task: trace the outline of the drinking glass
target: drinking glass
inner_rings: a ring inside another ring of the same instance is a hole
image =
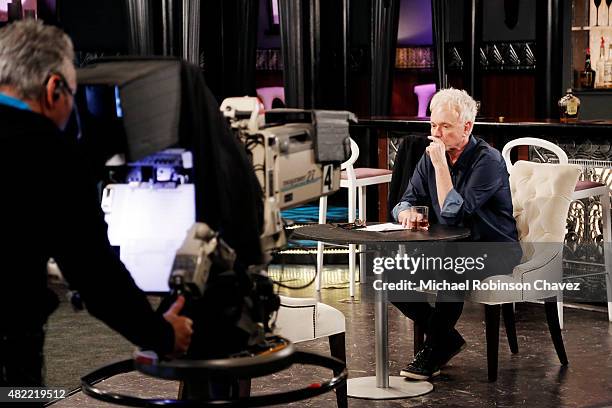
[[[408,223],[408,228],[412,231],[427,231],[429,227],[428,216],[428,206],[414,206],[409,208]]]

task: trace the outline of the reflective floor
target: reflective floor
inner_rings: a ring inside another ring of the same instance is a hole
[[[433,393],[412,399],[380,401],[349,399],[349,407],[402,407],[425,406],[472,407],[612,407],[612,328],[605,313],[565,308],[564,340],[570,364],[566,369],[560,366],[549,335],[542,304],[517,304],[516,312],[519,353],[511,356],[502,330],[500,337],[499,378],[494,384],[487,381],[483,307],[468,303],[457,327],[468,343],[468,348],[453,359],[433,383],[435,387]],[[48,386],[76,387],[79,376],[98,366],[129,356],[133,347],[85,313],[73,314],[66,301],[50,321],[47,344]],[[325,270],[320,300],[342,311],[346,315],[347,331],[346,340],[347,362],[350,377],[374,375],[374,309],[372,303],[360,300],[359,291],[354,301],[348,298],[347,268],[333,267]],[[393,307],[389,305],[389,338],[390,372],[395,375],[412,358],[412,324]],[[253,381],[253,393],[265,393],[301,387],[331,375],[326,370],[307,367],[293,367],[282,372]],[[114,390],[146,397],[175,397],[179,384],[132,373],[105,381],[104,386]],[[313,277],[314,268],[289,266],[283,270],[271,269],[272,276],[294,286],[298,286]],[[113,405],[98,402],[79,393],[54,405],[58,407],[104,407]],[[336,407],[335,395],[330,393],[313,399],[288,405],[294,407]],[[300,344],[298,348],[325,354],[329,353],[327,341],[323,339]],[[313,285],[305,290],[283,292],[298,297],[317,297]],[[65,346],[68,337],[72,346]]]

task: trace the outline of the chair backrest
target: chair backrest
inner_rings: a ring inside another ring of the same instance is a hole
[[[295,343],[301,342],[345,332],[346,328],[344,315],[340,311],[313,298],[295,298],[280,296],[281,305],[276,316],[275,325],[275,333],[290,340]]]
[[[568,159],[567,154],[558,146],[546,140],[529,137],[515,139],[509,142],[502,148],[502,155],[505,161],[509,174],[512,166],[510,158],[511,149],[517,146],[531,146],[540,147],[548,150],[556,155],[560,164],[568,164]]]
[[[264,104],[264,109],[268,110],[272,109],[274,99],[280,99],[285,104],[285,96],[284,87],[263,87],[256,89],[257,95]]]
[[[341,170],[346,170],[348,179],[355,180],[356,176],[354,170],[354,163],[358,160],[360,150],[356,142],[351,138],[349,138],[350,142],[351,155],[348,160],[347,160],[341,164]]]
[[[349,167],[353,167],[353,166],[357,159],[358,159],[360,150],[356,142],[351,138],[349,138],[350,140],[350,144],[351,154],[348,160],[347,160],[341,164],[341,170],[345,170]]]
[[[275,326],[276,324],[276,334],[280,335],[295,343],[314,339],[316,336],[315,325],[317,313],[317,300],[312,298],[289,298],[281,295],[281,305],[276,317]]]
[[[567,215],[573,192],[581,170],[578,165],[568,164],[548,164],[519,161],[510,169],[510,185],[512,197],[514,217],[517,225],[519,240],[527,242],[543,242],[560,243],[564,242]]]

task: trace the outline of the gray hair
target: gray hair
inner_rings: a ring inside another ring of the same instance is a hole
[[[0,86],[11,86],[22,98],[33,99],[39,97],[44,82],[51,73],[57,73],[66,76],[67,69],[74,59],[74,52],[72,42],[68,36],[60,29],[52,26],[45,26],[42,22],[31,19],[26,19],[8,25],[0,30]]]
[[[466,91],[452,88],[444,89],[437,92],[433,97],[430,104],[430,110],[432,111],[437,108],[443,106],[455,111],[459,114],[459,119],[464,122],[474,122],[477,112],[477,103]]]

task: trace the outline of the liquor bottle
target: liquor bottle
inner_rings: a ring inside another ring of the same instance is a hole
[[[604,67],[604,73],[603,84],[605,88],[612,88],[612,44],[609,44],[609,49],[608,56],[605,62]]]
[[[600,47],[599,58],[596,65],[596,81],[595,88],[601,88],[604,86],[605,54],[605,41],[603,35],[601,38]]]
[[[571,87],[567,91],[566,95],[561,98],[558,103],[559,110],[560,114],[560,121],[564,123],[577,121],[580,104],[580,99],[573,95]]]
[[[590,48],[587,48],[586,50],[584,70],[579,73],[579,83],[581,88],[586,89],[593,89],[595,81],[595,71],[592,69],[591,64]]]

